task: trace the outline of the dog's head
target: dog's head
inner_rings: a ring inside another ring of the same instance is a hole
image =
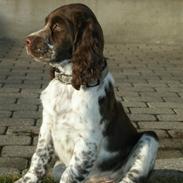
[[[103,49],[104,45],[103,34],[101,27],[96,18],[94,14],[87,6],[80,4],[69,4],[71,5],[66,5],[59,8],[50,13],[46,18],[44,27],[40,30],[29,35],[26,39],[26,48],[28,55],[30,55],[37,61],[47,63],[56,62],[60,62],[70,58],[73,66],[72,69],[72,84],[76,89],[80,89],[80,85],[84,85],[92,81],[100,78],[102,69],[105,63],[105,60],[103,56]]]

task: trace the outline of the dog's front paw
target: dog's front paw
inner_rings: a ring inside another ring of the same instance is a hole
[[[38,180],[37,176],[31,173],[26,173],[23,177],[14,182],[15,183],[37,183],[38,181]]]

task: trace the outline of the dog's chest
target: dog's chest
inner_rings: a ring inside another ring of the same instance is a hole
[[[78,91],[74,90],[72,87],[62,85],[56,81],[52,81],[48,86],[42,93],[41,98],[43,104],[43,108],[51,117],[51,121],[50,123],[52,136],[55,150],[60,159],[67,165],[71,159],[74,149],[75,144],[77,143],[80,138],[84,138],[89,135],[89,138],[93,138],[91,134],[98,128],[101,118],[98,106],[98,97],[94,93]]]
[[[52,137],[56,153],[60,159],[64,162],[65,165],[68,165],[74,152],[74,148],[76,144],[80,139],[80,138],[84,138],[84,137],[89,130],[87,128],[84,124],[85,121],[76,113],[73,113],[67,112],[64,114],[59,116],[54,122],[51,130],[52,134]]]

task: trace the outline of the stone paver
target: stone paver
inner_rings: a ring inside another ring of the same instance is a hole
[[[156,167],[156,168],[161,169],[169,169],[182,171],[183,169],[183,158],[174,158],[170,159],[161,159],[157,160]]]
[[[32,156],[35,149],[35,146],[22,146],[18,145],[20,146],[4,146],[2,149],[2,154],[1,152],[2,157],[11,157],[26,158],[30,158]]]
[[[108,64],[116,82],[116,94],[123,104],[127,113],[135,126],[140,131],[154,130],[158,135],[160,139],[160,149],[158,155],[158,161],[157,169],[166,165],[166,161],[172,162],[178,159],[182,161],[183,155],[183,98],[183,57],[182,46],[176,45],[158,45],[136,44],[107,44],[105,50],[105,54],[108,58]],[[39,98],[41,90],[46,86],[49,81],[48,66],[33,61],[26,55],[24,47],[22,43],[8,39],[0,39],[0,174],[11,172],[17,173],[27,168],[30,162],[30,157],[34,151],[41,122],[41,111],[42,109]],[[182,168],[178,167],[179,171]]]
[[[0,127],[0,135],[4,134],[6,129],[6,127]]]
[[[15,126],[21,126],[34,125],[35,121],[34,123],[35,120],[31,118],[30,119],[20,118],[3,118],[1,119],[0,120],[0,127],[3,126],[8,126],[6,127]]]
[[[29,135],[27,136],[33,135],[31,136],[36,135],[38,135],[39,131],[39,130],[40,129],[35,126],[12,126],[10,127],[9,127],[6,133],[8,135],[16,135],[14,134],[21,135]]]
[[[0,159],[0,163],[1,167],[5,167],[14,168],[21,170],[23,170],[27,167],[28,161],[27,159],[21,158],[15,158],[5,157],[1,157]]]
[[[31,137],[23,136],[7,135],[0,135],[0,146],[9,145],[29,145],[31,142]]]
[[[0,176],[14,175],[19,175],[19,170],[15,168],[5,167],[0,167]]]

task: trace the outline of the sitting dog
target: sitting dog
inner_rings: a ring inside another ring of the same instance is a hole
[[[60,164],[64,163],[66,167],[60,179],[60,183],[76,183],[80,182],[95,183],[103,182],[110,183],[114,182],[127,183],[141,183],[146,180],[154,166],[158,145],[158,138],[154,132],[137,133],[126,114],[120,102],[115,99],[114,86],[114,82],[107,66],[106,59],[103,54],[104,42],[102,30],[93,12],[86,6],[82,4],[71,4],[60,7],[52,12],[46,17],[44,27],[40,30],[29,35],[26,39],[26,47],[27,53],[37,61],[48,64],[53,68],[53,77],[47,88],[41,93],[41,99],[43,106],[43,114],[37,148],[32,158],[29,171],[16,183],[36,183],[46,174],[46,165],[50,161],[53,154],[57,156]]]

